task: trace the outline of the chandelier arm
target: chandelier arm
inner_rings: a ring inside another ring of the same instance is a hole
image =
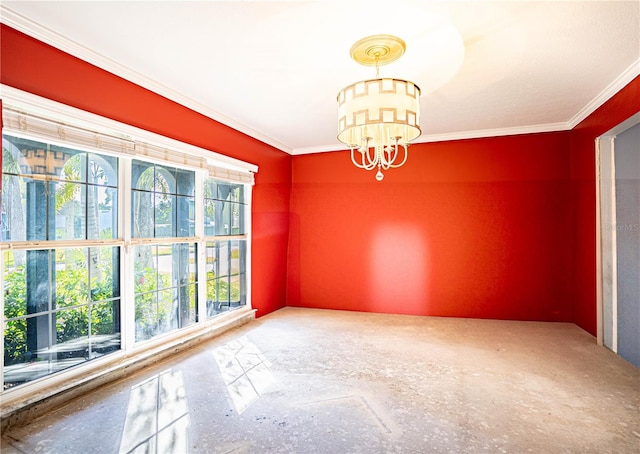
[[[371,170],[376,167],[376,163],[370,161],[367,152],[361,152],[359,147],[351,147],[351,159],[353,164],[357,167],[366,170]],[[362,159],[362,163],[358,163],[354,156],[355,156],[354,151],[357,149],[360,154]],[[365,154],[367,154],[367,158],[365,162]]]
[[[369,144],[372,138],[368,137],[363,137],[362,139],[363,143],[359,149],[362,156],[362,162],[365,166],[366,170],[372,170],[377,164],[379,160],[376,146],[370,147]]]
[[[396,168],[400,167],[406,163],[408,155],[408,144],[400,144],[397,146],[401,146],[404,152],[404,157],[401,163],[397,164],[392,164],[391,163],[390,168]]]
[[[368,162],[372,169],[378,164],[379,160],[378,152],[376,147],[375,146],[369,147],[369,143],[367,140],[367,147],[365,153]]]
[[[395,143],[395,144],[387,146],[386,149],[392,150],[387,153],[389,158],[385,160],[385,165],[384,169],[387,170],[393,166],[393,163],[397,157],[397,143]]]

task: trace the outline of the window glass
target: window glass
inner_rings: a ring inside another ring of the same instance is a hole
[[[4,390],[81,364],[121,348],[121,326],[128,326],[136,343],[194,324],[203,319],[247,304],[247,233],[244,220],[247,207],[244,184],[206,179],[202,188],[196,188],[196,171],[69,148],[4,134],[2,140],[3,147],[0,215],[0,241],[15,243],[1,254],[0,272],[3,276],[4,320],[3,330],[4,354],[3,379]],[[121,301],[121,262],[133,264],[133,274],[122,278],[133,280],[133,301]],[[205,247],[206,278],[198,280],[198,247]],[[206,285],[206,317],[198,314],[198,286]],[[205,242],[195,242],[197,210],[204,221]],[[125,206],[130,207],[130,223],[124,232],[118,232]],[[118,180],[120,164],[131,177],[122,191]],[[121,319],[121,307],[133,305],[132,320]],[[130,232],[132,247],[122,248]],[[124,193],[126,204],[117,199]],[[204,199],[196,204],[196,194]]]
[[[55,251],[53,267],[52,268],[56,285],[54,292],[55,296],[55,307],[59,308],[67,306],[76,306],[82,304],[86,304],[89,300],[89,264],[94,261],[88,259],[89,248],[66,248]],[[94,247],[92,255],[97,253]]]
[[[3,135],[2,237],[2,241],[26,241],[104,239],[117,237],[117,159],[45,144],[30,140]]]
[[[2,241],[18,242],[31,241],[50,241],[53,245],[45,250],[35,245],[3,251],[4,307],[4,390],[87,361],[120,348],[120,246],[86,246],[87,240],[118,238],[117,217],[118,159],[4,134],[3,138],[1,228]],[[77,241],[77,247],[55,246],[56,241]]]
[[[65,248],[18,251],[4,251],[4,310],[5,319],[4,342],[4,389],[9,388],[90,360],[120,348],[120,305],[119,280],[119,247],[90,247],[86,248]],[[89,281],[94,284],[89,291]]]
[[[229,310],[246,304],[246,240],[234,240],[232,241],[217,241],[207,242],[206,253],[207,316],[210,317]]]
[[[196,248],[196,243],[177,243],[157,245],[139,245],[134,248],[135,292],[135,341],[142,341],[166,332],[187,326],[197,321],[197,296],[196,287],[197,283]]]
[[[246,239],[237,239],[226,241],[218,240],[206,242],[206,273],[207,317],[211,317],[226,311],[246,304]],[[245,223],[245,215],[246,205],[244,185],[211,179],[206,179],[204,189],[204,227],[205,235],[209,237],[234,236],[246,236]]]
[[[56,240],[65,240],[82,239],[86,238],[85,225],[86,201],[86,185],[80,183],[61,182],[57,183],[50,183],[49,188],[49,192],[52,196],[55,207],[55,214],[53,218]]]
[[[204,221],[205,223],[204,228],[206,236],[211,236],[215,235],[215,208],[216,202],[212,199],[204,199]]]
[[[155,177],[154,164],[142,161],[133,160],[132,165],[132,188],[134,189],[153,192],[154,188],[154,181]]]
[[[133,213],[132,220],[132,237],[145,238],[150,238],[154,237],[154,212],[153,193],[147,192],[133,191],[132,198],[132,209]]]
[[[137,238],[157,238],[190,237],[195,235],[195,175],[194,171],[180,170],[170,167],[133,161],[132,170],[132,237]]]
[[[26,185],[25,178],[8,174],[3,174],[2,183],[2,199],[0,207],[1,212],[0,223],[1,228],[0,233],[2,241],[22,241],[26,240]]]
[[[195,196],[195,182],[193,176],[193,172],[191,171],[180,169],[176,169],[176,177],[177,187],[176,194],[184,196]]]
[[[217,181],[209,179],[205,182],[204,201],[204,207],[205,235],[210,236],[218,236],[241,235],[246,233],[244,220],[245,214],[244,185]]]
[[[165,193],[155,193],[155,205],[154,209],[155,221],[155,233],[154,237],[158,238],[165,237],[176,237],[176,231],[176,197],[177,196]]]
[[[87,239],[113,239],[117,238],[118,229],[117,218],[118,211],[117,200],[117,188],[88,185],[87,190],[87,207],[88,211],[87,234]]]
[[[177,220],[177,237],[189,237],[195,235],[195,198],[191,197],[177,196],[177,204],[176,208],[178,213]]]

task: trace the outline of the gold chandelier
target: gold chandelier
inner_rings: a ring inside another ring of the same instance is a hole
[[[342,89],[338,94],[338,139],[350,147],[352,162],[359,168],[370,170],[377,168],[376,180],[381,181],[384,177],[382,171],[402,166],[407,161],[407,149],[410,142],[420,136],[419,115],[420,109],[419,104],[420,88],[412,82],[399,79],[379,77],[379,67],[396,60],[402,56],[406,48],[404,41],[392,35],[373,35],[360,40],[351,47],[351,57],[359,64],[376,67],[376,79],[357,82]]]

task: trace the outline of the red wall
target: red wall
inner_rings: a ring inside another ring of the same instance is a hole
[[[572,235],[573,251],[572,258],[573,268],[572,281],[573,321],[578,325],[592,334],[596,334],[596,228],[595,139],[629,117],[640,111],[640,76],[635,79],[572,130],[570,154],[571,160],[571,173]]]
[[[383,182],[374,180],[374,173],[358,169],[351,164],[348,152],[294,156],[292,165],[291,216],[287,305],[410,314],[508,319],[571,321],[570,286],[570,232],[569,132],[553,133],[411,145],[406,166],[388,171]]]
[[[1,83],[258,165],[253,204],[253,259],[252,280],[253,304],[260,316],[288,305],[400,313],[509,319],[573,321],[595,335],[595,197],[594,138],[640,110],[639,79],[635,80],[572,131],[413,145],[406,167],[387,172],[384,183],[375,182],[373,173],[354,168],[346,151],[291,157],[284,153],[121,78],[4,26],[0,25]]]
[[[50,99],[169,137],[258,165],[259,169],[253,193],[253,207],[252,214],[253,230],[252,303],[259,317],[284,306],[286,283],[286,256],[288,237],[290,180],[291,176],[291,157],[284,153],[152,92],[14,30],[2,23],[0,30],[1,83]]]

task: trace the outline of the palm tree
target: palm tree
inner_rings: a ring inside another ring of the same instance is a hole
[[[20,170],[17,160],[13,153],[3,145],[2,167],[3,171],[2,192],[0,207],[2,230],[2,240],[23,241],[26,239],[25,218],[25,213],[22,201],[22,188],[23,184],[19,176]],[[24,265],[26,256],[24,251],[14,251],[14,258],[16,266]],[[20,153],[16,148],[15,152]]]

